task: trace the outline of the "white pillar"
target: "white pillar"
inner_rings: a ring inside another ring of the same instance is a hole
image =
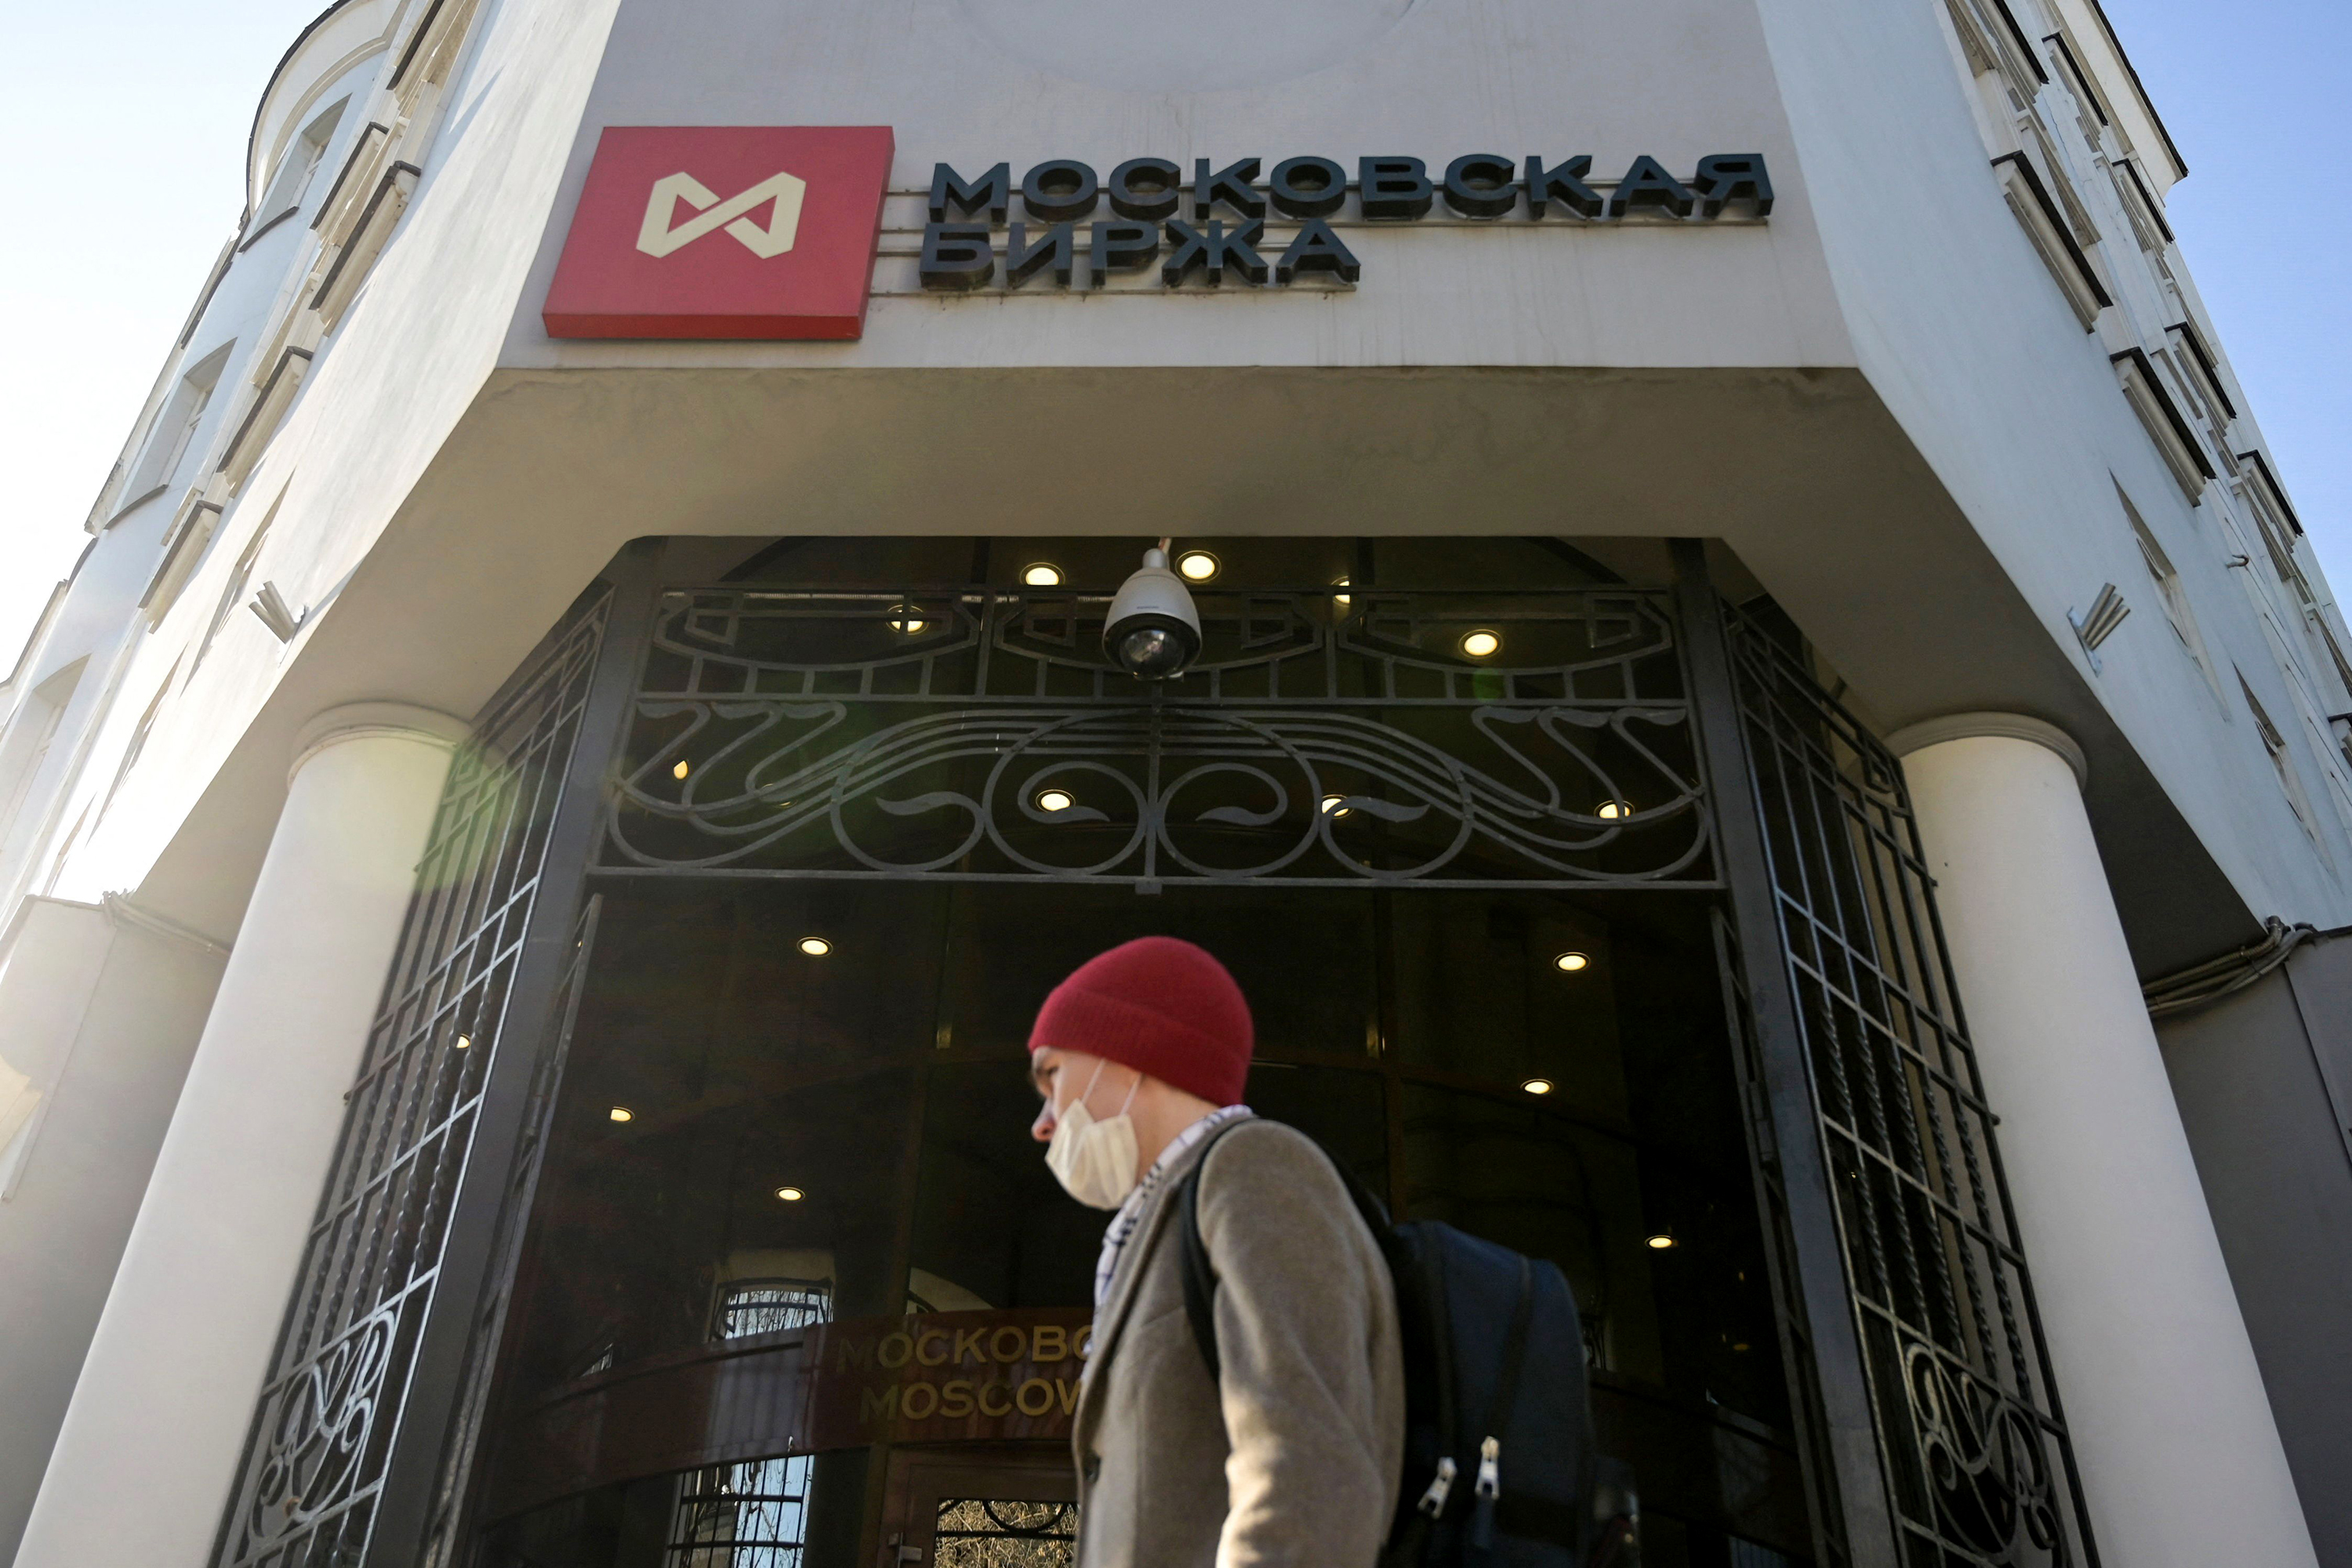
[[[1927,721],[1896,735],[1989,1101],[2000,1118],[1999,1141],[2103,1561],[2133,1568],[2210,1568],[2220,1563],[2307,1568],[2316,1560],[2082,800],[2083,752],[2062,731],[2021,715],[1976,713]]]
[[[459,721],[404,704],[363,703],[322,713],[299,737],[284,806],[76,1387],[16,1558],[16,1568],[86,1568],[103,1563],[201,1568],[211,1550],[343,1117],[344,1105],[396,942],[455,742],[466,732]]]

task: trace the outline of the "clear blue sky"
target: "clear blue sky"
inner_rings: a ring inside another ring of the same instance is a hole
[[[72,5],[0,2],[0,210],[9,214],[10,244],[0,247],[0,319],[11,323],[0,387],[0,469],[11,477],[9,504],[0,511],[0,669],[12,660],[41,604],[87,541],[79,527],[241,203],[241,159],[258,92],[283,50],[325,0],[83,0]],[[2352,0],[2107,0],[2108,11],[2193,172],[2172,196],[2168,215],[2333,584],[2352,599],[2352,207],[2326,174],[2352,135]]]

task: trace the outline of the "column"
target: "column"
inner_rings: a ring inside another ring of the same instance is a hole
[[[467,727],[448,716],[397,703],[363,703],[329,710],[300,731],[279,818],[26,1526],[16,1568],[79,1568],[117,1562],[149,1568],[201,1568],[209,1555],[336,1142],[352,1082],[392,958],[453,750]]]
[[[2081,796],[2085,766],[2080,747],[2055,727],[2021,715],[1975,712],[1928,721],[1892,737],[1908,782],[1989,1101],[2000,1118],[1999,1141],[2103,1561],[2133,1568],[2207,1568],[2223,1563],[2295,1568],[2316,1561]]]

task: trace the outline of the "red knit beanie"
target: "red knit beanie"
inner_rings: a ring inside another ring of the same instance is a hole
[[[1241,1102],[1254,1046],[1254,1027],[1244,995],[1229,973],[1213,956],[1190,942],[1152,935],[1132,941],[1097,956],[1072,973],[1046,997],[1028,1042],[1032,1053],[1048,1047],[1087,1053],[1136,1069],[1222,1107]]]

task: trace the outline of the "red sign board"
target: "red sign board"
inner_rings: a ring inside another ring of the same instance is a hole
[[[542,312],[551,337],[850,340],[862,333],[895,142],[888,127],[613,127],[604,131]]]

